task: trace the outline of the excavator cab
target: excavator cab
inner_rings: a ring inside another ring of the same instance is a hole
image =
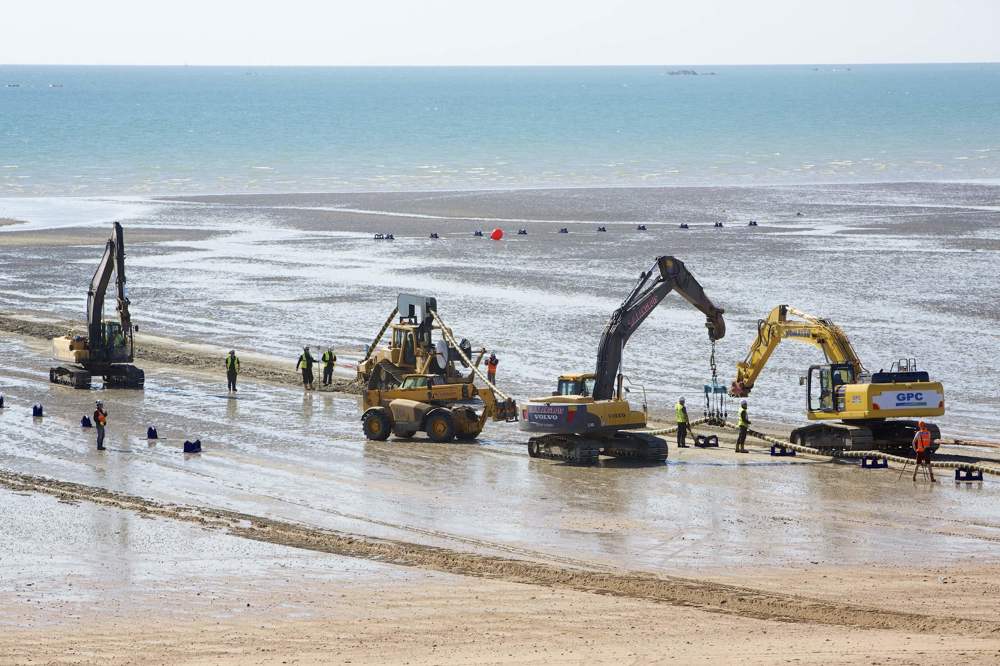
[[[827,365],[814,365],[809,368],[808,381],[808,411],[813,412],[838,412],[844,410],[844,386],[855,383],[855,368],[847,362]]]
[[[574,396],[589,397],[593,395],[594,386],[596,381],[595,375],[591,374],[586,374],[582,375],[565,375],[560,377],[558,381],[557,390],[551,395],[556,396]]]

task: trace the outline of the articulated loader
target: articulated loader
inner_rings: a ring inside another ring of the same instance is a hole
[[[462,441],[473,440],[480,434],[488,418],[497,421],[517,421],[517,404],[510,398],[498,398],[493,388],[481,388],[470,382],[448,383],[440,375],[406,375],[401,385],[387,390],[369,388],[362,397],[362,424],[367,439],[384,441],[391,434],[401,438],[410,438],[418,432],[425,432],[433,442],[446,442],[456,439]],[[483,410],[477,414],[474,404],[481,400]]]

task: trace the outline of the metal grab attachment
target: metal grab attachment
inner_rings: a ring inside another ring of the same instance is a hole
[[[704,411],[705,422],[711,425],[719,425],[724,424],[728,416],[728,388],[718,382],[716,359],[716,340],[711,340],[710,366],[711,374],[711,382],[704,385],[705,402]]]

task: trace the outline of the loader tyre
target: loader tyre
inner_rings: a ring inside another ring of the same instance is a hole
[[[454,425],[450,412],[444,409],[440,409],[431,412],[426,419],[425,429],[429,438],[435,442],[447,442],[452,440],[455,432]]]
[[[369,440],[378,441],[384,441],[389,437],[391,430],[391,425],[388,417],[384,410],[378,409],[374,409],[365,413],[362,418],[363,428],[365,435]]]

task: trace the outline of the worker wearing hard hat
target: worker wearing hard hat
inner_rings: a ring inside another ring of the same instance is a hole
[[[746,400],[741,400],[738,416],[738,436],[736,444],[735,452],[740,453],[747,453],[745,442],[750,422],[748,415],[748,404]]]
[[[490,384],[495,384],[496,380],[496,372],[499,361],[495,354],[492,351],[486,362],[487,372],[487,377]]]
[[[917,472],[922,462],[926,466],[929,476],[931,482],[936,482],[931,465],[931,453],[932,439],[931,434],[925,422],[921,420],[918,423],[918,430],[915,434],[912,443],[912,447],[916,454],[915,466],[913,476],[913,481],[916,481]]]
[[[240,363],[239,359],[236,355],[235,350],[230,350],[225,360],[227,374],[228,390],[230,392],[237,392],[237,376],[240,370]]]
[[[333,373],[337,357],[332,348],[333,347],[328,347],[326,351],[322,354],[321,358],[323,365],[323,375],[322,386],[330,386],[332,382]]]
[[[689,421],[688,415],[685,404],[685,398],[681,396],[675,406],[675,410],[677,430],[677,446],[683,448],[687,448],[686,439]]]
[[[105,430],[108,415],[101,400],[95,402],[94,423],[96,427],[97,441],[97,450],[105,450],[104,442],[105,436]]]
[[[307,346],[303,348],[303,353],[300,355],[296,365],[297,370],[301,369],[304,388],[306,390],[314,390],[313,381],[314,383],[313,370],[313,365],[315,361],[310,352],[310,348]]]

